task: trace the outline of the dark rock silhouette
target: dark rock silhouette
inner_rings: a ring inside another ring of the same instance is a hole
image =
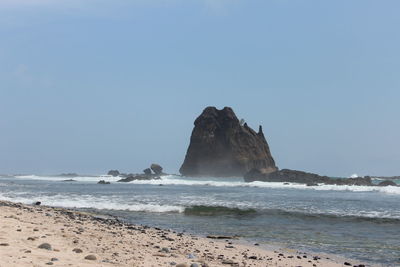
[[[121,173],[117,170],[110,170],[108,173],[108,175],[110,175],[114,177],[121,175],[119,174]]]
[[[315,186],[319,184],[342,185],[372,186],[374,186],[371,177],[342,178],[331,178],[327,176],[321,176],[317,174],[294,170],[284,169],[277,171],[269,173],[263,173],[256,169],[254,169],[245,174],[244,179],[247,182],[259,181],[268,182],[285,182],[300,183],[305,184],[309,186]],[[381,186],[389,185],[385,184]]]
[[[163,173],[162,170],[164,169],[158,164],[153,163],[150,167],[153,172],[157,175],[159,175]]]
[[[105,180],[101,180],[97,183],[100,184],[102,184],[107,185],[105,184],[110,184],[110,182],[106,182]]]
[[[151,169],[149,168],[147,168],[143,170],[144,174],[147,175],[151,175],[152,173]]]
[[[144,174],[140,174],[134,175],[136,174],[131,174],[126,177],[119,180],[116,182],[129,182],[137,180],[160,180],[161,178],[159,176],[151,174],[151,175]]]
[[[180,173],[185,176],[209,176],[224,177],[228,176],[241,177],[250,170],[256,169],[263,173],[273,172],[277,170],[274,160],[270,152],[268,144],[264,136],[261,125],[259,128],[258,134],[245,123],[242,126],[231,107],[226,107],[220,110],[214,107],[207,107],[195,121],[188,150],[183,164],[180,169]]]

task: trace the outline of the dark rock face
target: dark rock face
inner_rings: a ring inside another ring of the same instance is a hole
[[[324,183],[330,180],[330,178],[325,176],[320,176],[316,174],[301,171],[297,171],[285,169],[277,171],[267,174],[262,173],[255,169],[254,169],[249,172],[245,174],[244,178],[246,182],[258,181],[271,182],[285,182],[302,183],[307,184]]]
[[[162,171],[163,169],[160,165],[152,163],[150,167],[153,172],[157,175],[159,175],[163,173]]]
[[[117,170],[110,170],[108,173],[108,175],[110,175],[114,177],[121,175],[119,174],[121,173]]]
[[[137,180],[160,180],[161,178],[159,176],[155,175],[137,174],[139,175],[137,175],[131,174],[126,177],[119,180],[116,182],[129,182]]]
[[[263,173],[275,172],[277,168],[271,154],[261,126],[260,127],[258,133],[251,129],[247,124],[241,125],[233,110],[229,107],[219,110],[214,107],[207,107],[199,117],[195,120],[188,150],[183,164],[180,169],[180,173],[185,176],[212,176],[221,177],[232,176],[241,177],[250,170],[256,169]]]
[[[105,185],[106,184],[110,184],[110,182],[106,182],[105,180],[101,180],[97,183],[100,184],[104,184]]]
[[[246,182],[260,181],[267,182],[283,182],[300,183],[305,184],[309,186],[314,186],[320,183],[324,184],[339,185],[348,185],[369,186],[374,186],[370,177],[363,177],[340,179],[336,179],[330,178],[326,176],[321,176],[316,174],[293,170],[285,169],[265,174],[256,169],[254,169],[245,174],[244,178]]]
[[[147,168],[143,170],[144,174],[147,175],[151,175],[152,173],[151,169],[149,168]]]

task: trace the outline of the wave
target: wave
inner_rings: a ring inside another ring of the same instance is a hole
[[[196,186],[232,187],[251,187],[260,188],[283,189],[298,189],[307,190],[330,191],[340,191],[363,192],[375,192],[389,194],[400,195],[400,187],[390,186],[381,187],[377,186],[366,186],[344,185],[329,185],[321,184],[317,186],[308,186],[304,184],[277,182],[263,182],[259,181],[249,182],[245,182],[240,178],[216,178],[212,177],[204,178],[197,178],[183,177],[175,175],[165,175],[159,180],[138,180],[127,183],[120,183],[124,185],[128,184],[149,185],[173,185]],[[71,178],[78,182],[85,182],[96,183],[100,180],[104,180],[108,182],[116,182],[122,177],[116,177],[105,175],[100,176],[84,176]],[[27,175],[25,176],[16,176],[16,178],[23,179],[27,179],[47,181],[62,181],[69,180],[64,177],[52,176],[47,176]]]
[[[165,185],[209,186],[222,187],[253,187],[260,188],[293,189],[315,190],[330,191],[341,191],[364,192],[377,192],[389,194],[396,194],[400,195],[400,187],[390,186],[383,187],[375,186],[364,186],[342,185],[327,185],[323,184],[316,186],[308,186],[304,184],[277,182],[263,182],[259,181],[249,182],[244,182],[243,179],[233,178],[229,179],[219,178],[198,178],[182,177],[174,175],[166,175],[160,180],[141,180],[128,182],[131,184]]]
[[[18,175],[20,176],[16,176],[13,178],[22,179],[32,180],[47,181],[56,181],[61,182],[63,181],[68,182],[72,180],[72,181],[81,182],[96,182],[96,183],[101,180],[104,180],[110,182],[116,182],[122,178],[120,177],[114,177],[109,175],[89,176],[66,177],[58,176],[48,176],[28,175]]]
[[[25,195],[21,192],[12,196],[5,195],[0,193],[0,200],[23,203],[24,204],[31,204],[37,201],[41,201],[42,205],[66,208],[79,208],[103,210],[115,210],[139,212],[166,213],[164,212],[175,213],[183,213],[185,208],[181,206],[169,205],[163,205],[148,203],[142,203],[138,202],[132,203],[121,203],[123,200],[107,197],[95,197],[88,195],[57,195],[47,196],[43,195],[35,196]]]
[[[0,200],[31,204],[37,201],[41,201],[43,205],[66,208],[87,209],[114,211],[148,212],[153,213],[181,213],[185,215],[200,216],[224,216],[228,215],[237,216],[281,216],[308,219],[312,218],[327,219],[336,219],[356,221],[370,221],[378,223],[400,223],[400,216],[399,212],[395,212],[372,210],[344,210],[340,208],[334,208],[321,210],[308,207],[269,207],[257,205],[256,203],[236,202],[216,202],[212,204],[207,204],[201,199],[194,201],[189,201],[186,199],[173,203],[163,203],[163,199],[153,200],[140,199],[142,201],[134,200],[127,201],[116,196],[101,196],[70,194],[57,194],[51,195],[35,194],[24,192],[4,193],[0,192]]]
[[[250,209],[252,208],[246,209],[234,208],[222,206],[215,206],[197,205],[199,206],[194,206],[185,208],[184,213],[186,215],[208,216],[225,215],[246,215],[255,214],[257,211],[254,209]]]
[[[321,211],[303,210],[275,209],[262,209],[258,210],[251,208],[236,208],[221,206],[216,206],[200,205],[198,206],[193,206],[185,208],[184,213],[185,215],[206,216],[223,216],[227,215],[248,216],[275,216],[292,217],[298,219],[321,219],[355,221],[369,221],[375,223],[393,223],[400,224],[400,216],[396,217],[393,217],[385,212],[370,211],[366,212],[365,211],[344,213],[332,210],[324,212]]]

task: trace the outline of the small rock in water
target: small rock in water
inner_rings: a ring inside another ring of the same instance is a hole
[[[46,265],[53,265],[55,263],[51,262],[47,262]]]
[[[94,255],[88,255],[83,259],[90,260],[97,260],[97,257]]]
[[[9,244],[7,243],[0,243],[0,246],[9,246]]]
[[[58,258],[51,258],[51,261],[58,261]]]
[[[72,251],[76,253],[82,253],[83,251],[82,250],[78,248],[74,248]]]
[[[52,250],[52,248],[50,244],[48,243],[43,243],[37,247],[41,249]]]
[[[344,265],[349,266],[351,266],[351,263],[347,262],[344,262]]]
[[[33,204],[38,206],[42,204],[40,203],[42,202],[38,201]]]

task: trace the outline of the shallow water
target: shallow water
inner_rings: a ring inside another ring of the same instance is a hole
[[[297,184],[269,183],[258,182],[246,183],[241,179],[223,178],[184,179],[180,177],[170,175],[161,180],[145,181],[137,181],[129,183],[113,183],[109,185],[97,185],[97,181],[102,179],[114,182],[120,178],[108,177],[81,177],[73,178],[78,182],[62,182],[65,178],[55,177],[21,176],[17,178],[1,178],[0,183],[0,199],[28,203],[40,201],[45,205],[73,208],[88,209],[118,216],[129,222],[161,227],[201,234],[237,235],[245,239],[308,251],[332,253],[369,262],[381,263],[386,266],[400,265],[400,187],[376,187],[327,185],[312,187]]]

